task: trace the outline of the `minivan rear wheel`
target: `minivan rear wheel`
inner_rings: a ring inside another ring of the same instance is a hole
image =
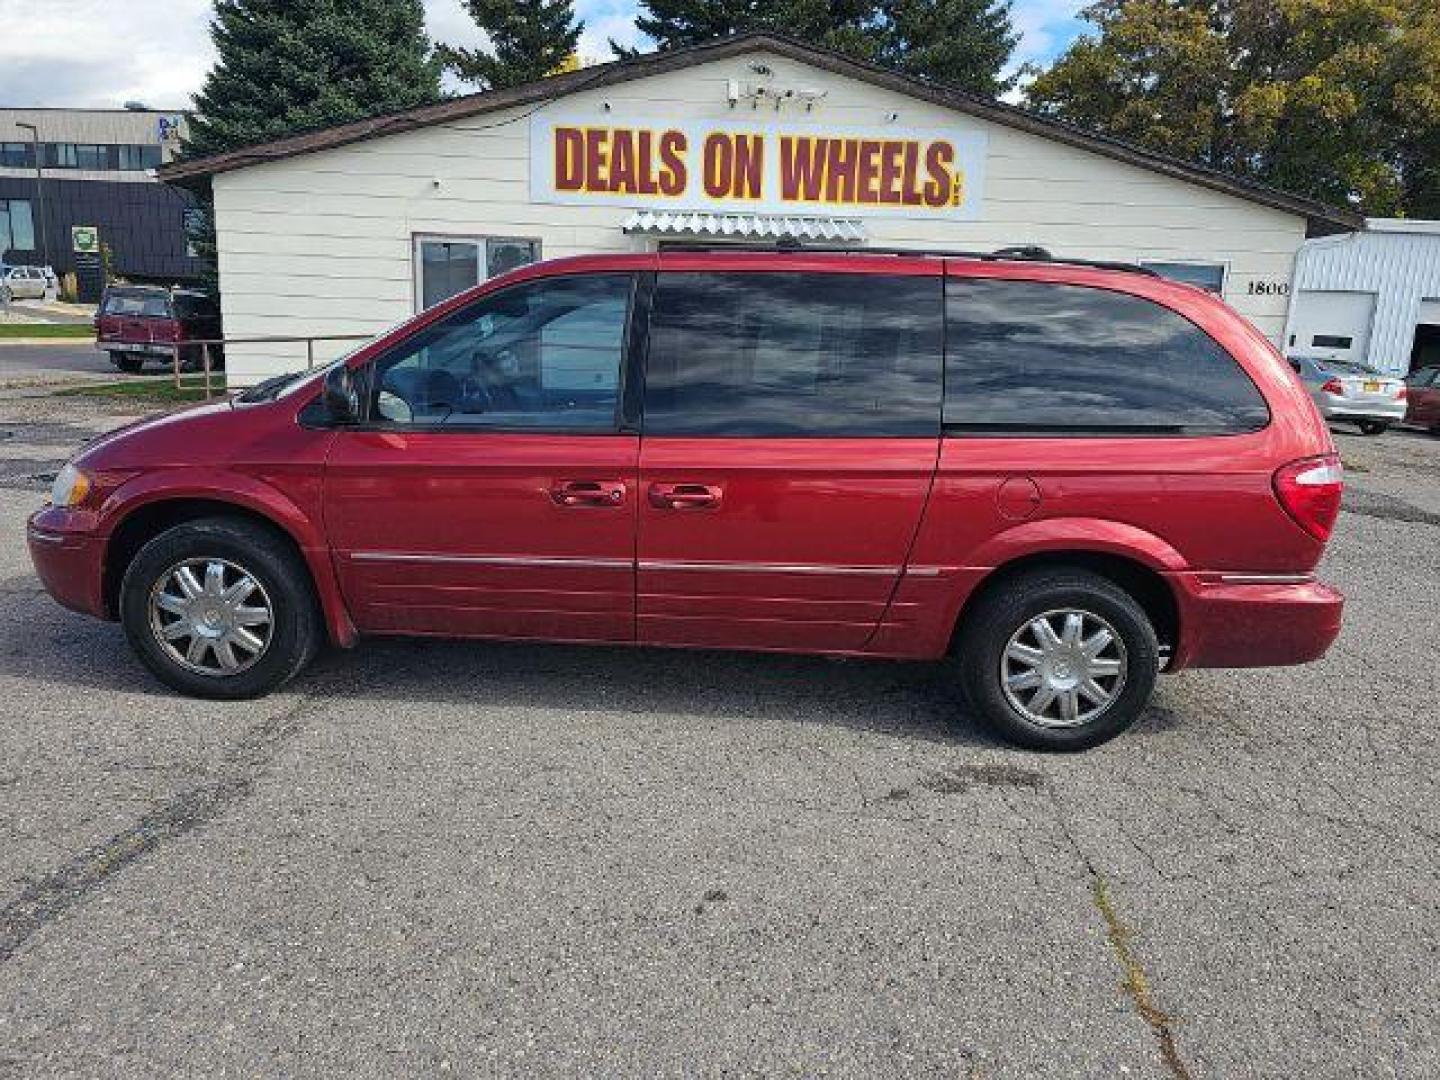
[[[321,640],[321,621],[306,569],[289,545],[271,530],[249,521],[221,517],[185,522],[161,533],[140,548],[122,578],[119,601],[120,615],[129,642],[144,664],[164,683],[186,694],[203,698],[235,700],[260,696],[275,690],[299,672],[318,650]]]
[[[1008,741],[1039,750],[1077,751],[1101,744],[1133,726],[1150,700],[1158,672],[1159,652],[1155,631],[1143,608],[1130,594],[1108,579],[1081,569],[1045,569],[1019,575],[984,593],[968,613],[958,641],[958,664],[965,694],[984,722]]]

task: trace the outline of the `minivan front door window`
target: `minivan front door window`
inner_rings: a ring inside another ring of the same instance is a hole
[[[609,431],[615,426],[618,401],[619,371],[633,277],[627,274],[594,274],[523,282],[482,298],[412,338],[375,362],[371,384],[374,388],[373,420],[400,425],[572,431]]]

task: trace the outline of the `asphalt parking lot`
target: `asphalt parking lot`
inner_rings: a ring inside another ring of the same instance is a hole
[[[167,694],[132,659],[117,628],[63,612],[40,591],[23,548],[23,517],[42,502],[45,479],[84,437],[121,419],[84,400],[0,400],[0,970],[0,1075],[220,1074],[795,1075],[1424,1077],[1440,1074],[1440,857],[1437,646],[1440,642],[1440,439],[1397,431],[1376,439],[1336,434],[1350,470],[1346,509],[1323,571],[1350,595],[1345,635],[1323,663],[1280,671],[1187,673],[1163,679],[1154,710],[1129,736],[1083,756],[1045,757],[1005,749],[964,718],[942,668],[723,654],[380,641],[327,657],[283,694],[258,703],[214,705]]]

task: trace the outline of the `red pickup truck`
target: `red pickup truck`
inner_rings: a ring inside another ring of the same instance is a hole
[[[197,371],[203,364],[202,346],[183,343],[216,339],[221,336],[220,313],[215,301],[203,292],[154,286],[115,285],[107,288],[96,314],[97,347],[106,352],[117,369],[132,374],[141,372],[147,358],[173,364],[175,346],[180,345],[182,368]],[[212,367],[223,368],[223,357],[218,347],[212,347]]]

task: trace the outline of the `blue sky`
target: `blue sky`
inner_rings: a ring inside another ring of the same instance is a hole
[[[186,107],[213,60],[208,31],[212,0],[0,0],[0,85],[0,105],[15,106],[117,107],[131,99],[162,108]],[[1022,39],[1013,62],[1049,62],[1083,27],[1075,17],[1085,0],[1013,0],[1012,18]],[[577,13],[587,23],[580,50],[589,61],[609,58],[608,39],[642,45],[634,26],[635,0],[577,0]],[[425,0],[428,29],[433,39],[459,45],[480,45],[484,40],[458,0]]]

